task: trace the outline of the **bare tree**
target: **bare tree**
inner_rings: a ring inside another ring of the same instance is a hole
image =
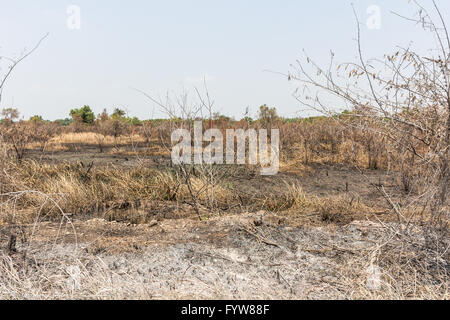
[[[210,95],[205,80],[204,83],[204,94],[198,88],[194,88],[194,95],[190,95],[188,91],[184,90],[181,94],[173,94],[167,93],[165,97],[157,99],[140,90],[137,90],[158,106],[169,117],[168,126],[169,131],[160,132],[161,141],[164,147],[170,151],[172,142],[170,138],[171,132],[177,129],[186,129],[192,133],[194,129],[194,122],[207,120],[209,129],[213,128],[214,102]],[[188,190],[190,197],[188,204],[192,206],[200,219],[204,219],[200,211],[201,204],[211,210],[218,210],[220,205],[216,195],[216,190],[219,183],[227,173],[229,169],[224,169],[217,165],[201,163],[193,164],[181,163],[174,165],[177,172],[177,176],[181,177]],[[196,150],[194,149],[194,153],[203,151]],[[193,145],[196,143],[191,139]]]
[[[24,51],[18,58],[12,58],[4,56],[0,56],[0,61],[3,60],[7,61],[7,65],[6,70],[3,75],[1,73],[0,76],[0,101],[1,103],[3,90],[6,83],[15,68],[24,60],[37,50],[43,41],[47,38],[49,34],[47,33],[46,35],[42,37],[32,49],[28,51]]]
[[[440,10],[434,1],[432,3],[437,19],[433,19],[431,14],[414,0],[418,10],[417,17],[408,20],[418,23],[437,40],[438,47],[424,56],[412,47],[397,47],[394,53],[383,57],[365,60],[362,48],[360,23],[356,14],[358,36],[357,38],[359,61],[335,65],[333,51],[328,67],[321,67],[305,53],[305,60],[299,61],[293,66],[294,71],[288,75],[289,79],[299,81],[304,86],[296,91],[295,97],[303,105],[339,120],[345,125],[359,128],[368,133],[374,133],[381,136],[400,153],[408,154],[408,169],[417,173],[418,196],[410,204],[421,205],[424,212],[431,213],[432,221],[442,223],[449,218],[448,198],[450,179],[450,45],[448,30]],[[344,116],[329,106],[328,101],[341,101],[346,108],[353,109],[349,116]],[[399,209],[394,203],[390,202],[395,212],[399,214],[399,220],[405,220]],[[380,190],[384,195],[388,198],[384,190]]]

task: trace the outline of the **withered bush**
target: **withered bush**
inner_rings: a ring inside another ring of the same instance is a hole
[[[54,123],[33,121],[27,121],[21,120],[17,122],[13,122],[12,120],[4,120],[0,126],[0,133],[2,141],[7,146],[10,153],[14,154],[15,158],[20,161],[24,158],[27,148],[36,143],[39,147],[39,148],[44,149],[47,142],[61,130],[58,125]]]
[[[450,40],[445,22],[441,12],[433,1],[437,22],[425,8],[414,2],[418,7],[418,23],[436,39],[438,47],[424,55],[410,47],[398,49],[392,54],[380,59],[364,59],[361,41],[360,24],[357,20],[359,62],[339,64],[335,70],[334,56],[332,52],[330,65],[322,68],[307,55],[304,63],[299,60],[294,73],[289,75],[289,79],[293,79],[319,92],[323,95],[297,95],[297,99],[304,105],[335,119],[348,128],[355,128],[364,134],[361,137],[369,159],[369,168],[379,168],[380,154],[389,159],[394,155],[402,172],[404,190],[417,189],[417,195],[408,207],[415,206],[418,213],[427,213],[428,221],[448,226],[449,210],[450,156]],[[352,106],[352,110],[344,117],[324,103],[322,98],[327,94],[342,101],[346,105]],[[380,187],[379,188],[400,220],[405,220],[404,216],[399,208]]]

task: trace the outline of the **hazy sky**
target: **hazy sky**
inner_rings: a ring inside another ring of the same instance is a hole
[[[319,0],[313,1],[222,0],[146,1],[90,0],[81,1],[45,0],[0,0],[0,55],[17,56],[25,48],[31,48],[46,32],[51,33],[37,51],[16,69],[5,89],[1,107],[17,107],[26,118],[36,113],[47,119],[66,118],[70,109],[88,104],[99,114],[104,108],[111,110],[115,107],[126,108],[132,116],[146,118],[163,116],[147,99],[129,87],[139,88],[157,97],[169,90],[179,92],[202,84],[202,78],[206,77],[211,95],[215,98],[217,112],[240,118],[248,105],[253,116],[260,104],[274,105],[282,116],[295,116],[301,108],[292,96],[294,87],[286,78],[263,70],[272,70],[286,73],[304,49],[319,62],[326,63],[331,48],[336,54],[336,60],[343,62],[356,59],[356,27],[350,0]],[[416,26],[393,15],[390,10],[409,16],[415,8],[406,0],[386,1],[388,0],[353,1],[362,24],[364,49],[370,57],[393,51],[395,44],[407,44],[413,39],[417,47],[425,47],[430,41],[429,35]],[[373,4],[381,9],[381,29],[368,29],[366,20],[373,15],[366,11]],[[80,28],[70,19],[72,30],[68,27],[68,19],[77,16],[66,12],[70,4],[80,8]],[[439,0],[439,4],[447,20],[450,19],[450,1]]]

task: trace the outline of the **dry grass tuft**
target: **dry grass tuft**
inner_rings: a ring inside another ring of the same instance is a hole
[[[50,144],[80,144],[95,145],[99,143],[99,141],[106,145],[113,145],[130,144],[131,141],[138,142],[143,142],[145,141],[141,136],[136,134],[134,135],[119,136],[115,138],[114,136],[108,135],[104,135],[99,133],[91,132],[72,132],[70,133],[64,133],[58,136],[53,137],[50,141]]]
[[[370,216],[375,210],[356,200],[352,197],[348,195],[331,196],[323,197],[309,196],[305,194],[301,187],[293,185],[294,186],[287,186],[287,193],[280,195],[268,197],[264,202],[263,209],[273,212],[281,212],[294,220],[298,217],[301,218],[306,216],[318,218],[320,222],[340,224],[341,225],[349,223],[354,220]]]

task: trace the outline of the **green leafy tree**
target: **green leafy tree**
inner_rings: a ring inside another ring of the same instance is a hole
[[[114,119],[121,119],[125,117],[126,113],[124,110],[117,108],[115,108],[113,113],[111,117]]]
[[[42,116],[38,115],[35,115],[29,118],[31,119],[28,119],[32,122],[43,122],[43,120]]]
[[[88,105],[85,105],[85,106],[79,109],[73,109],[70,111],[70,115],[74,120],[74,121],[83,123],[87,124],[91,124],[93,123],[95,119],[95,115],[94,113]]]

